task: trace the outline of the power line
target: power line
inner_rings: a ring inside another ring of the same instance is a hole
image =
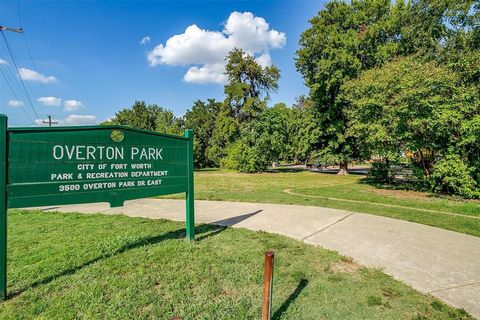
[[[18,79],[16,75],[12,69],[9,63],[5,63],[7,64],[2,65],[6,68],[2,71],[4,72],[3,76],[11,85],[13,91],[14,87],[17,89],[20,94],[24,96],[21,86]],[[26,97],[23,98],[26,99]]]
[[[1,66],[0,67],[0,71],[12,94],[16,100],[19,100],[16,94],[13,89],[11,82],[10,82],[11,80],[9,79]]]
[[[21,102],[18,98],[6,75],[3,70],[4,69],[0,67],[0,72],[5,80],[6,83],[15,99],[21,103]],[[23,106],[23,104],[20,104],[20,106],[23,111],[27,117],[31,122],[34,122]]]
[[[26,34],[23,28],[20,6],[20,0],[17,0],[18,16],[18,20],[19,26],[22,30],[21,34],[24,41],[27,52],[34,70],[37,70],[37,67],[31,51],[30,46],[27,40]],[[43,84],[41,84],[41,93],[44,97],[45,95],[45,90]]]
[[[16,70],[16,72],[20,80],[20,82],[24,91],[30,106],[32,109],[34,113],[38,120],[40,118],[35,108],[29,95],[24,82],[21,76],[20,75],[18,65],[17,66],[16,60],[10,47],[6,37],[4,33],[4,29],[0,29],[1,33],[4,40],[13,63]]]

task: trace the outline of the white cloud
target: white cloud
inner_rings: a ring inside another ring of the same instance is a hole
[[[0,59],[0,65],[6,65],[9,63],[7,61],[1,58]]]
[[[140,42],[141,45],[142,43],[142,45],[147,43],[151,41],[151,38],[148,36],[146,36],[142,38]]]
[[[73,125],[93,125],[97,124],[97,120],[96,116],[92,115],[77,115],[73,114],[68,116],[63,120],[61,120],[62,125],[72,126]]]
[[[59,106],[61,103],[61,98],[58,98],[51,96],[47,97],[41,97],[36,100],[46,106]]]
[[[59,126],[68,126],[89,125],[96,125],[98,122],[96,116],[92,115],[78,115],[72,114],[74,115],[70,115],[63,119],[56,119],[51,121],[57,121]],[[45,125],[42,120],[43,119],[36,119],[35,122],[37,126],[45,126]]]
[[[184,80],[187,82],[204,84],[205,83],[215,82],[216,83],[223,83],[226,81],[226,77],[223,73],[225,68],[224,64],[206,64],[201,67],[197,67],[195,66],[190,68],[184,76]]]
[[[9,106],[14,107],[20,107],[24,105],[25,104],[21,101],[17,100],[9,100],[8,103]]]
[[[271,56],[267,53],[266,53],[256,57],[256,59],[257,63],[263,67],[270,66],[272,64],[271,60]]]
[[[58,79],[53,76],[46,76],[36,71],[26,68],[19,68],[18,71],[20,76],[23,80],[30,81],[46,83],[49,83],[57,81],[57,80]]]
[[[147,59],[152,67],[161,64],[179,66],[190,66],[184,77],[184,81],[195,83],[206,83],[211,82],[224,83],[226,79],[224,74],[225,60],[226,55],[234,48],[240,48],[256,58],[259,63],[264,66],[271,64],[270,49],[275,48],[282,48],[286,42],[286,34],[270,28],[265,19],[261,17],[255,17],[251,12],[232,12],[226,22],[222,31],[211,31],[202,29],[194,24],[187,27],[184,33],[173,36],[167,40],[165,44],[160,44],[148,53]]]
[[[76,111],[83,108],[84,107],[83,103],[77,100],[65,100],[64,102],[64,106],[66,111]]]

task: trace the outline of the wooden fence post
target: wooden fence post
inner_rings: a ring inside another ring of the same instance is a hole
[[[274,251],[265,251],[264,266],[264,282],[263,295],[262,316],[262,320],[270,320],[272,300],[273,277],[274,255]]]

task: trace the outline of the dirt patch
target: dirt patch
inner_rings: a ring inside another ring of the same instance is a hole
[[[377,195],[395,197],[395,198],[412,199],[431,200],[430,194],[425,192],[410,191],[402,190],[397,190],[379,189],[373,188],[375,189],[368,190],[369,192]]]
[[[362,268],[362,266],[355,262],[351,259],[343,259],[337,262],[336,262],[331,266],[331,270],[335,273],[352,273]]]

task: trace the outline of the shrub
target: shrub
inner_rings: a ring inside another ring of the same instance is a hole
[[[470,171],[466,164],[462,161],[458,155],[454,154],[449,154],[434,165],[434,169],[431,178],[432,185],[435,192],[439,192],[441,191],[458,195],[468,198],[480,198],[480,192],[477,188],[477,183],[470,174]]]
[[[221,164],[222,168],[231,169],[237,170],[241,172],[252,173],[264,171],[268,168],[268,162],[262,154],[255,148],[249,146],[240,139],[228,147],[227,152],[227,156],[221,160]]]
[[[393,177],[390,171],[390,167],[388,163],[384,161],[381,161],[377,162],[373,162],[370,170],[368,176],[369,179],[376,182],[385,183],[390,183],[393,181]]]

